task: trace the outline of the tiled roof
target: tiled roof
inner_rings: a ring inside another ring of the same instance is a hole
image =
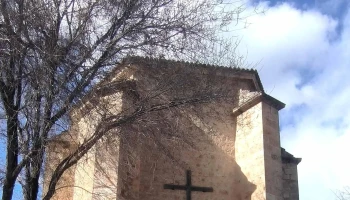
[[[127,57],[123,59],[122,64],[136,64],[141,63],[139,64],[154,63],[165,63],[169,65],[169,64],[180,65],[180,64],[187,67],[200,68],[212,70],[218,70],[223,73],[231,74],[239,72],[240,73],[246,73],[254,75],[256,80],[259,87],[262,92],[264,91],[260,78],[256,69],[250,69],[235,67],[224,66],[212,65],[200,63],[189,62],[183,61],[171,60],[160,58],[141,57],[137,56],[130,56],[132,57]]]

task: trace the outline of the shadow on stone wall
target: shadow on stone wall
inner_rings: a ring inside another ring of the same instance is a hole
[[[215,72],[210,72],[206,75],[199,73],[194,76],[194,69],[186,74],[177,67],[163,70],[156,67],[147,67],[146,71],[140,70],[133,76],[137,81],[133,88],[126,87],[123,91],[122,110],[126,111],[131,110],[145,98],[154,95],[154,99],[145,103],[160,103],[171,99],[213,93],[232,95],[228,102],[222,101],[215,101],[211,103],[193,105],[156,112],[141,117],[129,124],[125,124],[117,130],[113,131],[97,146],[94,194],[94,200],[103,197],[105,191],[112,196],[117,196],[117,200],[180,200],[185,199],[185,191],[173,190],[167,190],[163,188],[164,184],[171,184],[184,185],[186,181],[185,170],[192,170],[192,182],[194,186],[212,187],[215,191],[206,193],[193,191],[192,200],[251,200],[251,196],[257,187],[249,181],[235,160],[235,148],[236,128],[235,119],[232,115],[232,110],[238,103],[238,90],[243,87],[248,87],[246,82],[239,80],[225,79],[221,76],[216,76]],[[165,90],[157,95],[151,91],[159,91]],[[184,74],[179,76],[178,71]],[[146,73],[149,78],[144,78]],[[108,186],[105,182],[111,182]],[[107,93],[112,94],[113,90]]]
[[[150,116],[145,116],[136,123],[122,126],[118,174],[118,199],[139,200],[180,200],[185,199],[186,192],[179,190],[167,190],[163,188],[165,184],[186,185],[186,170],[192,170],[192,185],[213,188],[214,192],[192,192],[192,200],[251,200],[251,196],[257,187],[248,180],[235,160],[235,135],[236,127],[235,120],[232,115],[233,103],[225,103],[221,104],[213,103],[190,107],[185,110],[176,109],[170,112],[168,111],[154,113]]]

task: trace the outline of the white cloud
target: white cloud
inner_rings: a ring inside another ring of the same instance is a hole
[[[348,104],[350,97],[350,52],[348,48],[350,44],[350,13],[343,22],[344,27],[343,31],[337,40],[330,40],[335,37],[338,20],[322,14],[316,10],[298,10],[291,5],[284,3],[267,9],[265,15],[258,15],[247,19],[251,24],[248,29],[241,31],[242,40],[240,50],[242,52],[248,51],[248,59],[252,62],[258,62],[262,60],[258,67],[266,92],[286,103],[287,107],[280,118],[294,119],[294,122],[288,123],[282,127],[282,145],[293,154],[304,158],[299,165],[299,177],[300,199],[304,200],[315,199],[322,200],[335,199],[332,190],[350,184],[350,162],[346,155],[350,150],[350,108]],[[260,5],[266,7],[266,3]]]

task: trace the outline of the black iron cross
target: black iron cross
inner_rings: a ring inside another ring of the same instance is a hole
[[[211,192],[213,192],[213,188],[211,187],[204,187],[192,186],[191,179],[191,172],[192,171],[188,170],[186,172],[186,185],[180,185],[164,184],[164,189],[181,190],[186,190],[186,200],[191,200],[191,192],[194,191]]]

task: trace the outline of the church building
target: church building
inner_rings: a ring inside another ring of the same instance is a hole
[[[284,108],[285,104],[265,93],[258,74],[256,70],[217,66],[160,59],[136,57],[127,57],[75,107],[70,112],[70,129],[52,138],[47,148],[43,193],[45,194],[54,169],[61,161],[79,148],[87,139],[100,130],[106,130],[103,137],[73,166],[66,171],[59,181],[55,191],[54,200],[269,200],[299,200],[297,166],[301,160],[286,151],[280,145],[279,110]],[[110,120],[121,119],[108,130]]]

